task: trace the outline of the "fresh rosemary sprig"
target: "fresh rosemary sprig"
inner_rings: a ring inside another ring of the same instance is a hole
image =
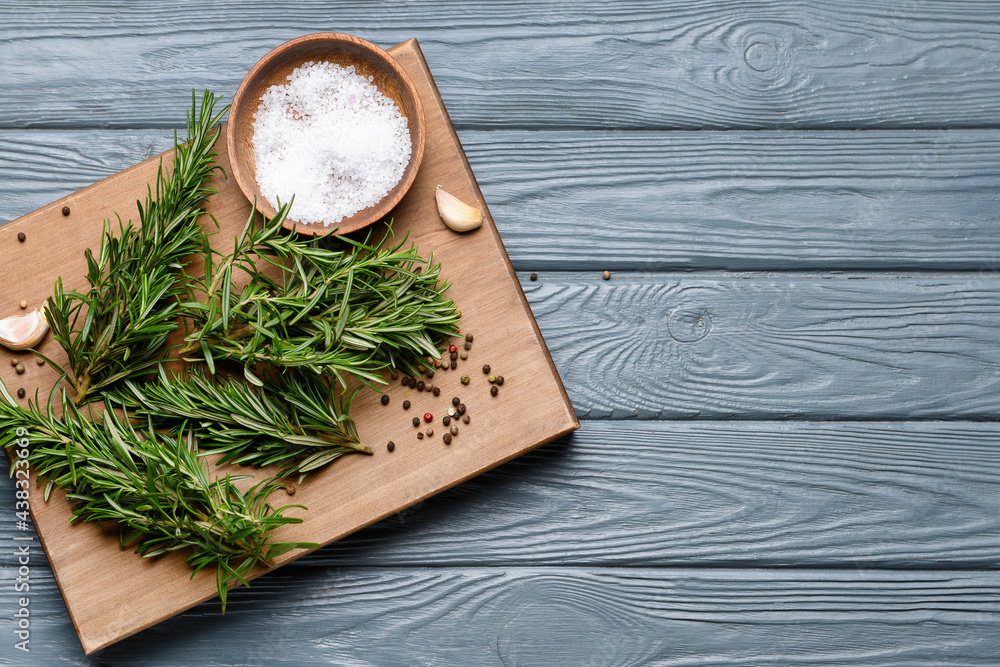
[[[47,363],[68,376],[76,393],[76,404],[82,404],[121,379],[136,377],[157,363],[168,335],[177,328],[178,297],[185,293],[183,268],[187,257],[206,248],[205,234],[198,223],[204,200],[216,191],[205,184],[216,166],[212,150],[219,133],[217,127],[228,106],[215,114],[216,97],[205,90],[199,112],[194,94],[188,118],[187,143],[179,146],[176,135],[172,170],[168,175],[160,163],[154,192],[148,185],[145,203],[138,202],[140,224],[118,220],[117,236],[110,221],[105,221],[98,257],[86,250],[89,288],[86,292],[65,291],[60,277],[44,310],[54,338],[67,353],[68,360],[64,368],[47,358]]]
[[[456,332],[460,314],[451,298],[444,296],[449,284],[440,281],[440,266],[421,256],[414,245],[404,248],[407,239],[395,242],[390,225],[386,235],[376,243],[373,231],[362,241],[340,236],[347,250],[327,250],[321,244],[328,238],[310,239],[284,233],[281,226],[289,208],[286,204],[272,221],[258,227],[251,218],[236,241],[234,253],[206,263],[205,277],[193,280],[197,297],[184,304],[185,313],[195,324],[180,353],[187,361],[204,361],[213,373],[216,360],[232,360],[242,365],[248,381],[259,385],[262,381],[258,367],[295,368],[331,376],[345,389],[350,376],[371,387],[386,383],[381,372],[388,368],[415,373],[424,356],[435,355]],[[242,288],[235,284],[239,274],[249,276]]]
[[[157,432],[151,425],[137,432],[126,417],[118,417],[109,402],[100,416],[84,416],[61,389],[62,420],[51,417],[54,392],[44,413],[35,402],[21,408],[0,381],[0,448],[14,444],[19,427],[30,434],[29,460],[39,479],[46,479],[44,496],[47,501],[53,487],[64,489],[73,508],[73,522],[116,523],[122,548],[131,548],[148,558],[175,551],[190,550],[186,560],[196,573],[206,567],[215,567],[218,591],[225,611],[227,589],[232,583],[248,585],[246,577],[257,563],[269,565],[274,557],[296,548],[317,548],[318,544],[298,542],[270,542],[270,531],[283,524],[300,523],[301,519],[282,514],[295,504],[274,509],[266,498],[280,484],[270,477],[242,492],[234,483],[249,476],[224,476],[209,481],[207,464],[199,458],[194,436],[175,437]]]
[[[354,422],[348,415],[351,402],[357,390],[341,395],[339,402],[323,378],[312,373],[279,375],[276,379],[264,378],[263,386],[257,387],[236,379],[209,378],[198,369],[190,369],[186,377],[168,376],[161,365],[157,381],[140,383],[126,381],[114,395],[131,410],[135,417],[151,420],[159,428],[169,427],[176,435],[181,428],[194,433],[203,447],[199,455],[224,454],[219,463],[230,462],[258,467],[280,465],[279,478],[295,474],[302,476],[348,453],[357,452],[372,453],[372,448],[361,443]]]

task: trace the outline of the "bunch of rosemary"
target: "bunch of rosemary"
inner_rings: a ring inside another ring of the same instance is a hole
[[[151,424],[138,431],[127,418],[119,417],[110,401],[101,415],[83,415],[61,390],[62,420],[51,417],[55,390],[44,413],[35,402],[22,409],[0,382],[0,421],[5,427],[0,433],[0,448],[12,446],[19,428],[29,432],[31,442],[30,459],[39,479],[46,479],[44,496],[47,501],[53,487],[64,489],[73,508],[73,522],[113,523],[118,526],[121,548],[132,548],[146,558],[189,548],[186,560],[193,568],[192,576],[206,567],[213,567],[224,612],[229,584],[246,582],[246,577],[257,563],[268,564],[273,558],[294,548],[317,548],[316,543],[270,542],[270,531],[283,524],[300,523],[302,519],[284,516],[284,511],[296,505],[274,508],[265,499],[279,484],[273,479],[265,479],[243,492],[234,483],[249,476],[227,476],[209,480],[207,464],[198,456],[195,437],[173,437],[157,432]]]
[[[44,309],[54,337],[69,357],[64,368],[47,358],[45,362],[69,376],[79,406],[118,381],[143,374],[156,364],[168,335],[177,328],[179,297],[185,294],[183,269],[188,257],[208,247],[205,235],[197,220],[203,213],[202,202],[216,191],[206,185],[206,180],[218,166],[213,161],[215,154],[211,152],[218,136],[218,125],[228,106],[215,114],[216,97],[205,90],[199,112],[194,94],[187,124],[187,143],[177,146],[176,132],[172,172],[166,173],[161,162],[156,178],[155,193],[147,186],[146,203],[138,202],[140,224],[118,220],[117,237],[110,220],[105,221],[98,257],[86,250],[89,289],[85,292],[64,291],[61,278],[56,281],[53,294]]]
[[[332,251],[322,247],[327,238],[309,239],[283,233],[282,223],[289,210],[286,204],[270,223],[257,227],[251,218],[236,240],[233,253],[205,263],[205,276],[191,282],[197,293],[183,308],[194,325],[180,354],[188,361],[204,361],[213,373],[217,359],[238,362],[249,382],[261,386],[264,373],[275,370],[299,369],[331,377],[344,389],[350,376],[371,387],[385,383],[381,371],[401,369],[415,375],[423,357],[437,355],[457,331],[460,314],[452,300],[444,295],[449,283],[439,283],[441,266],[423,258],[413,244],[405,248],[406,238],[396,243],[390,225],[385,236],[376,242],[371,231],[363,241],[339,236],[346,249]],[[246,279],[241,287],[235,283],[241,273]]]

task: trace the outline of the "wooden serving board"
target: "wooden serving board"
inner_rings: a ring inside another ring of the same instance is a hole
[[[275,539],[329,543],[579,427],[578,422],[531,313],[425,61],[414,39],[388,50],[411,76],[424,105],[427,135],[423,165],[410,191],[394,211],[396,233],[408,232],[425,255],[432,251],[452,286],[449,290],[462,312],[462,330],[476,337],[467,361],[433,379],[442,389],[440,397],[390,384],[391,404],[382,407],[375,392],[362,391],[351,410],[363,440],[375,448],[374,456],[349,455],[304,482],[293,497],[274,498],[275,504],[302,503],[309,511],[290,510],[305,521],[276,531]],[[149,561],[118,547],[117,538],[92,525],[69,525],[70,508],[60,492],[44,503],[39,490],[33,487],[30,498],[33,520],[83,647],[88,655],[216,595],[215,574],[206,570],[192,579],[181,553]],[[119,215],[137,220],[136,201],[154,178],[161,157],[169,164],[168,151],[0,227],[0,246],[4,254],[0,277],[4,287],[0,318],[18,313],[21,298],[38,308],[48,296],[56,278],[62,276],[67,288],[85,287],[84,249],[98,247],[103,219]],[[212,243],[226,252],[252,210],[233,179],[213,178],[218,192],[207,204],[221,226]],[[38,390],[46,396],[57,375],[29,356],[0,351],[0,376],[13,394],[23,386],[29,398]],[[483,208],[485,221],[482,228],[461,236],[445,227],[438,218],[433,193],[438,184],[462,199]],[[440,420],[455,395],[462,397],[472,420],[448,446],[439,435],[418,441],[411,417],[428,412],[435,414],[435,428],[443,433]],[[498,397],[491,397],[481,366],[487,363],[507,380]],[[230,171],[223,138],[215,144],[220,165]],[[61,349],[48,337],[41,350],[59,360]],[[18,376],[8,359],[17,356],[27,371]],[[277,567],[305,554],[299,550],[277,559]],[[468,387],[459,382],[464,372],[472,378]],[[392,454],[385,447],[390,439],[398,445]],[[409,412],[401,408],[404,398],[413,402]]]

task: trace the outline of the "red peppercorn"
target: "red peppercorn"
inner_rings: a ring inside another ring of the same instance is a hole
[[[449,352],[457,352],[457,347],[453,344],[449,346]]]
[[[424,417],[425,422],[431,422],[433,419],[433,415],[430,413],[425,413],[423,419]]]

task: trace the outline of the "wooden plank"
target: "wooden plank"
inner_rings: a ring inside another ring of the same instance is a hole
[[[578,415],[585,418],[692,419],[998,419],[1000,413],[1000,352],[996,334],[1000,321],[1000,280],[992,276],[958,275],[952,277],[761,275],[690,276],[664,273],[647,277],[616,273],[608,282],[595,273],[553,275],[522,283]]]
[[[230,0],[200,3],[196,13],[182,0],[137,5],[123,0],[65,7],[6,1],[0,5],[3,26],[0,119],[1,127],[160,127],[180,124],[189,89],[206,87],[231,95],[254,62],[279,43],[303,34],[331,29],[358,35],[385,46],[415,35],[423,44],[458,127],[642,128],[646,129],[996,127],[1000,93],[1000,67],[997,60],[1000,4],[988,2],[938,0],[903,4],[889,0],[754,3],[740,0],[496,3],[458,2],[430,6],[398,0],[382,4],[376,17],[366,3],[297,2],[293,8],[276,1],[249,3]]]
[[[428,664],[485,664],[828,665],[994,665],[1000,658],[1000,575],[996,572],[940,572],[686,569],[516,568],[377,568],[296,565],[253,582],[253,589],[234,592],[224,617],[209,603],[109,648],[88,661],[79,654],[50,578],[33,588],[32,611],[34,618],[31,664],[229,665]],[[10,638],[11,618],[0,616],[0,631]],[[5,586],[0,603],[9,610],[11,595]]]
[[[711,132],[671,133],[467,131],[460,134],[515,268],[522,271],[649,269],[749,270],[896,269],[997,271],[1000,267],[1000,227],[995,222],[1000,205],[1000,130],[959,130],[955,131],[789,132]],[[0,131],[0,221],[10,220],[171,146],[172,130],[36,132]]]
[[[478,381],[466,387],[459,382],[459,372],[450,371],[434,380],[443,389],[438,399],[394,384],[385,391],[395,400],[391,411],[379,404],[376,392],[362,392],[351,406],[362,440],[377,446],[373,457],[346,457],[308,479],[299,489],[294,501],[311,508],[300,525],[286,525],[274,532],[276,541],[330,542],[579,427],[536,326],[416,42],[411,40],[390,50],[413,80],[424,105],[427,139],[422,167],[411,189],[396,209],[394,232],[409,239],[448,268],[449,292],[462,312],[463,331],[474,331],[476,344],[462,373],[476,368]],[[92,652],[216,595],[215,573],[205,569],[192,578],[180,552],[148,562],[118,548],[116,538],[103,534],[97,526],[69,526],[70,509],[60,493],[46,504],[36,492],[31,513],[85,650]],[[82,285],[85,273],[82,249],[97,246],[102,220],[116,211],[135,218],[135,202],[155,176],[159,159],[153,158],[1,227],[0,246],[8,252],[0,273],[6,292],[38,305],[47,297],[57,276],[63,276],[67,290]],[[438,438],[418,444],[408,414],[399,407],[405,395],[413,400],[415,413],[444,413],[455,394],[461,395],[474,421],[450,447]],[[213,246],[226,252],[250,215],[251,207],[234,182],[215,175],[211,184],[218,190],[206,206],[220,227]],[[461,198],[485,208],[482,228],[460,236],[441,224],[433,195],[438,183]],[[30,363],[25,375],[16,375],[4,352],[0,374],[9,388],[25,387],[30,398],[38,387],[44,395],[57,379],[53,370]],[[500,398],[491,398],[485,377],[477,370],[485,361],[506,372],[507,381]],[[50,337],[39,349],[58,363],[66,357]],[[219,164],[229,169],[224,141],[216,144]],[[299,550],[274,559],[278,566],[303,554]],[[384,447],[390,438],[400,444],[392,455]],[[64,204],[70,207],[69,218],[59,213]],[[13,301],[2,308],[18,313]],[[20,231],[28,236],[22,244],[16,237]]]
[[[309,564],[336,567],[360,563],[373,567],[590,565],[640,567],[714,566],[946,569],[996,569],[1000,564],[1000,425],[988,423],[601,422],[587,421],[573,437],[548,445],[310,555]],[[0,522],[0,543],[10,544],[19,533],[13,522]],[[13,481],[0,477],[0,497],[13,496]]]

